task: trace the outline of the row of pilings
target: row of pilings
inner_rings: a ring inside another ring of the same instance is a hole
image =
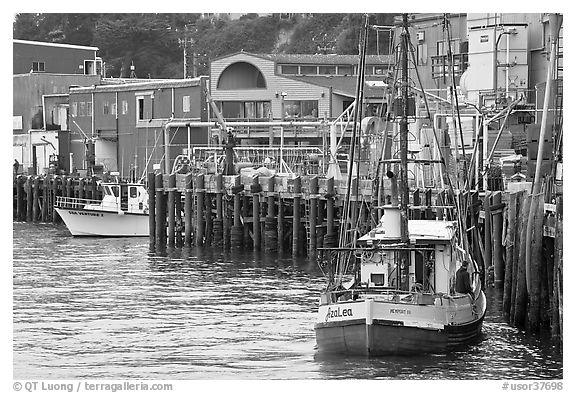
[[[563,196],[558,196],[555,204],[544,204],[544,193],[532,195],[525,191],[510,193],[502,242],[505,247],[505,266],[503,286],[503,314],[510,325],[535,333],[542,331],[551,331],[553,337],[563,339],[563,263]],[[531,233],[527,233],[530,203],[537,203],[535,222]],[[527,251],[531,253],[530,259],[526,255]]]
[[[17,221],[40,222],[47,222],[58,223],[62,221],[54,207],[54,203],[59,196],[92,200],[98,200],[102,199],[102,192],[98,186],[96,177],[83,178],[60,175],[18,175],[13,177],[13,219]]]

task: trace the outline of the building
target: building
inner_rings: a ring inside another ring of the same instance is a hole
[[[68,156],[68,144],[60,142],[67,140],[68,125],[68,93],[70,87],[97,85],[101,83],[100,73],[102,61],[97,55],[98,48],[84,46],[17,40],[13,40],[13,155],[20,163],[23,171],[36,174],[47,170],[51,156]],[[68,169],[65,163],[63,169]]]
[[[359,57],[354,55],[309,55],[287,54],[256,54],[240,52],[212,60],[210,64],[210,90],[212,98],[225,119],[229,120],[250,122],[271,120],[278,121],[306,121],[310,122],[334,119],[347,109],[354,100],[356,91]],[[366,78],[365,99],[375,105],[382,105],[383,86],[393,61],[393,56],[368,56],[366,64]],[[259,128],[253,126],[250,130],[250,135],[243,134],[241,128],[237,128],[239,138],[250,144],[267,144],[272,142],[280,143],[275,135],[275,141],[270,140],[268,128]],[[309,132],[286,134],[286,143],[318,143],[319,133],[313,130]]]
[[[189,126],[185,124],[197,122],[206,122],[208,118],[206,94],[208,81],[207,76],[193,79],[142,81],[132,83],[108,84],[97,86],[70,88],[70,95],[71,169],[96,172],[102,171],[118,171],[122,177],[129,177],[137,179],[154,169],[154,165],[165,161],[166,145],[170,146],[168,161],[170,163],[189,146],[208,143],[207,127]],[[170,124],[180,124],[173,127]]]

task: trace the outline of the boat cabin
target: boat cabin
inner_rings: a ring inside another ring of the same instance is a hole
[[[417,290],[422,292],[443,293],[450,293],[451,278],[455,275],[456,267],[452,247],[452,241],[455,231],[455,221],[408,220],[408,229],[410,242],[408,267],[404,265],[400,259],[402,250],[399,246],[400,211],[396,206],[385,210],[378,226],[357,241],[368,249],[361,254],[360,281],[369,288],[396,289],[407,291]]]
[[[120,183],[102,183],[101,187],[103,191],[103,198],[101,204],[101,209],[111,211],[121,211],[127,213],[142,213],[147,211],[148,207],[148,195],[144,186],[140,184]]]

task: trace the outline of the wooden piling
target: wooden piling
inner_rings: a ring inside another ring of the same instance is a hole
[[[19,174],[16,178],[16,195],[17,199],[16,220],[19,221],[23,221],[26,216],[26,210],[24,184],[24,177]]]
[[[213,237],[213,203],[212,205],[213,193],[205,192],[204,200],[205,204],[204,212],[205,226],[204,237],[205,235],[204,242],[204,246],[211,246]]]
[[[248,224],[247,219],[250,213],[250,197],[246,194],[244,194],[241,199],[242,203],[241,215],[243,220],[242,227],[243,225],[243,241],[245,246],[248,246],[252,241],[250,234],[250,228]]]
[[[218,174],[215,176],[216,190],[215,198],[216,200],[216,217],[213,222],[214,234],[213,238],[215,246],[222,246],[223,240],[223,181],[222,174]]]
[[[204,243],[204,233],[205,225],[203,212],[205,207],[204,197],[205,193],[204,177],[203,173],[196,176],[195,186],[196,192],[196,225],[195,242],[196,246],[202,246]]]
[[[74,196],[73,181],[75,181],[71,178],[69,176],[66,180],[66,197],[71,198],[75,197]]]
[[[33,182],[33,218],[32,222],[37,222],[39,218],[40,212],[40,178],[39,176],[35,176]]]
[[[413,193],[413,206],[421,206],[420,189],[416,189]],[[421,210],[417,209],[410,211],[409,218],[412,219],[417,219],[415,220],[421,219]]]
[[[34,204],[33,193],[34,192],[33,185],[33,181],[34,181],[32,176],[28,176],[26,180],[26,205],[27,203],[26,212],[26,221],[31,222],[33,221],[33,208]]]
[[[520,235],[520,245],[518,261],[517,285],[515,305],[515,312],[513,322],[514,326],[522,328],[525,327],[528,297],[526,281],[526,243],[527,239],[526,230],[530,206],[529,197],[525,194],[522,203],[522,224],[520,229],[519,227]]]
[[[293,202],[293,216],[292,239],[292,254],[296,256],[301,255],[301,251],[299,245],[300,238],[301,212],[301,177],[297,176],[294,180],[294,186],[293,191],[294,195]]]
[[[532,203],[536,203],[536,207],[532,234],[528,233],[526,241],[531,242],[531,249],[530,266],[525,267],[530,270],[530,276],[529,308],[528,311],[529,321],[528,328],[530,332],[538,332],[540,328],[540,281],[543,279],[542,274],[542,235],[544,215],[544,193],[539,193],[528,200],[532,199]]]
[[[326,234],[324,238],[324,248],[336,247],[338,243],[338,236],[335,230],[334,220],[335,216],[334,197],[335,195],[334,178],[327,178],[327,192],[325,196],[326,198],[326,218],[327,224]]]
[[[283,253],[284,251],[284,200],[282,199],[282,195],[278,194],[278,252]]]
[[[515,239],[517,211],[517,199],[518,193],[512,193],[509,195],[508,216],[508,220],[506,242],[506,255],[504,277],[503,306],[503,313],[506,320],[510,323],[510,313],[512,289],[513,262],[513,258],[515,246]]]
[[[275,200],[274,195],[275,177],[273,176],[268,179],[267,206],[267,213],[265,221],[265,237],[264,246],[266,252],[275,252],[278,247],[278,234],[276,221],[275,214]]]
[[[424,214],[425,218],[425,219],[429,220],[433,218],[433,212],[431,207],[432,205],[432,189],[428,188],[425,192],[425,204],[427,207]]]
[[[78,184],[78,198],[80,199],[84,199],[85,197],[85,180],[84,178],[80,178]],[[162,187],[163,189],[163,186]]]
[[[61,220],[54,206],[57,197],[59,193],[59,188],[61,180],[59,175],[54,175],[52,179],[52,196],[50,206],[52,221],[55,224],[59,223]]]
[[[155,250],[164,250],[166,246],[166,199],[164,195],[163,176],[160,172],[159,174],[156,174],[155,181],[155,185],[156,195],[155,200],[156,204],[155,208],[156,210],[156,245]]]
[[[484,256],[485,266],[484,285],[487,286],[490,284],[490,278],[488,273],[493,261],[492,260],[492,240],[491,217],[491,192],[487,190],[483,201],[484,215]]]
[[[231,248],[242,248],[243,244],[243,228],[241,220],[241,200],[242,196],[239,189],[234,194],[234,211],[233,215],[234,223],[231,229]],[[235,187],[238,187],[240,184],[240,178],[236,176],[236,182]]]
[[[176,173],[169,174],[167,191],[168,193],[168,199],[167,203],[168,211],[168,247],[175,247],[175,203],[176,181]]]
[[[493,195],[493,205],[498,209],[492,215],[493,247],[493,255],[494,277],[494,283],[496,288],[502,288],[504,284],[504,279],[505,275],[504,270],[505,268],[503,260],[503,253],[504,251],[502,246],[503,228],[503,207],[498,207],[502,205],[502,191],[496,191]]]
[[[554,250],[553,281],[552,298],[553,296],[552,319],[552,326],[551,331],[553,337],[562,339],[563,335],[563,306],[562,302],[563,266],[563,196],[559,196],[557,199],[556,208],[556,220],[555,227]]]
[[[516,192],[515,219],[514,235],[513,242],[512,269],[512,283],[511,294],[510,317],[510,322],[513,326],[515,314],[517,286],[518,278],[518,270],[520,251],[522,223],[522,208],[525,195],[525,191]]]
[[[309,194],[310,192],[309,200],[310,208],[308,220],[309,224],[309,256],[313,256],[316,254],[317,244],[317,234],[318,202],[318,176],[315,176],[310,179],[309,188]]]
[[[193,214],[193,191],[193,173],[188,173],[185,178],[185,196],[184,217],[185,221],[184,225],[185,229],[184,243],[185,247],[190,247],[192,244],[192,240],[193,224],[192,220]]]
[[[260,217],[260,193],[261,187],[259,183],[259,176],[254,176],[252,180],[252,185],[251,189],[252,193],[252,219],[253,241],[253,250],[260,250],[261,246],[261,242]]]
[[[156,191],[155,174],[152,172],[147,173],[148,199],[148,203],[149,225],[149,248],[153,250],[155,248],[156,240],[156,211],[155,207],[156,203],[155,201],[156,195]],[[69,193],[69,189],[68,189],[67,193]]]
[[[183,243],[182,232],[183,229],[182,214],[183,209],[182,204],[182,199],[181,192],[176,188],[175,195],[175,239],[176,247],[182,247]]]

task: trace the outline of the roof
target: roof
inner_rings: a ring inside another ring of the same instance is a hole
[[[317,54],[257,54],[241,51],[211,59],[211,62],[241,54],[257,57],[273,61],[277,63],[290,64],[341,65],[358,64],[359,60],[359,55]],[[366,55],[366,63],[371,65],[378,64],[388,65],[394,62],[394,55]]]
[[[96,86],[71,88],[70,93],[104,92],[129,91],[136,91],[150,89],[193,87],[200,85],[201,78],[194,78],[190,79],[177,79],[155,80],[147,81],[143,82],[141,81],[133,83],[109,84]]]
[[[78,49],[96,51],[100,49],[97,47],[86,46],[76,45],[61,43],[53,43],[47,42],[33,41],[21,40],[13,39],[13,43],[23,44],[30,45],[42,46],[57,47],[73,49]]]
[[[357,76],[344,76],[334,75],[312,76],[301,76],[281,75],[283,77],[328,88],[332,88],[333,93],[354,97],[356,93]],[[365,82],[364,95],[366,97],[382,97],[384,91],[383,87],[371,87],[369,81],[384,81],[384,77],[374,77],[370,76],[370,80]]]
[[[450,241],[454,236],[456,225],[456,221],[416,220],[408,220],[408,227],[409,237],[411,241]],[[360,241],[366,241],[370,240],[374,241],[379,240],[390,240],[390,237],[384,232],[379,232],[378,227],[371,233],[367,233],[357,240]]]

